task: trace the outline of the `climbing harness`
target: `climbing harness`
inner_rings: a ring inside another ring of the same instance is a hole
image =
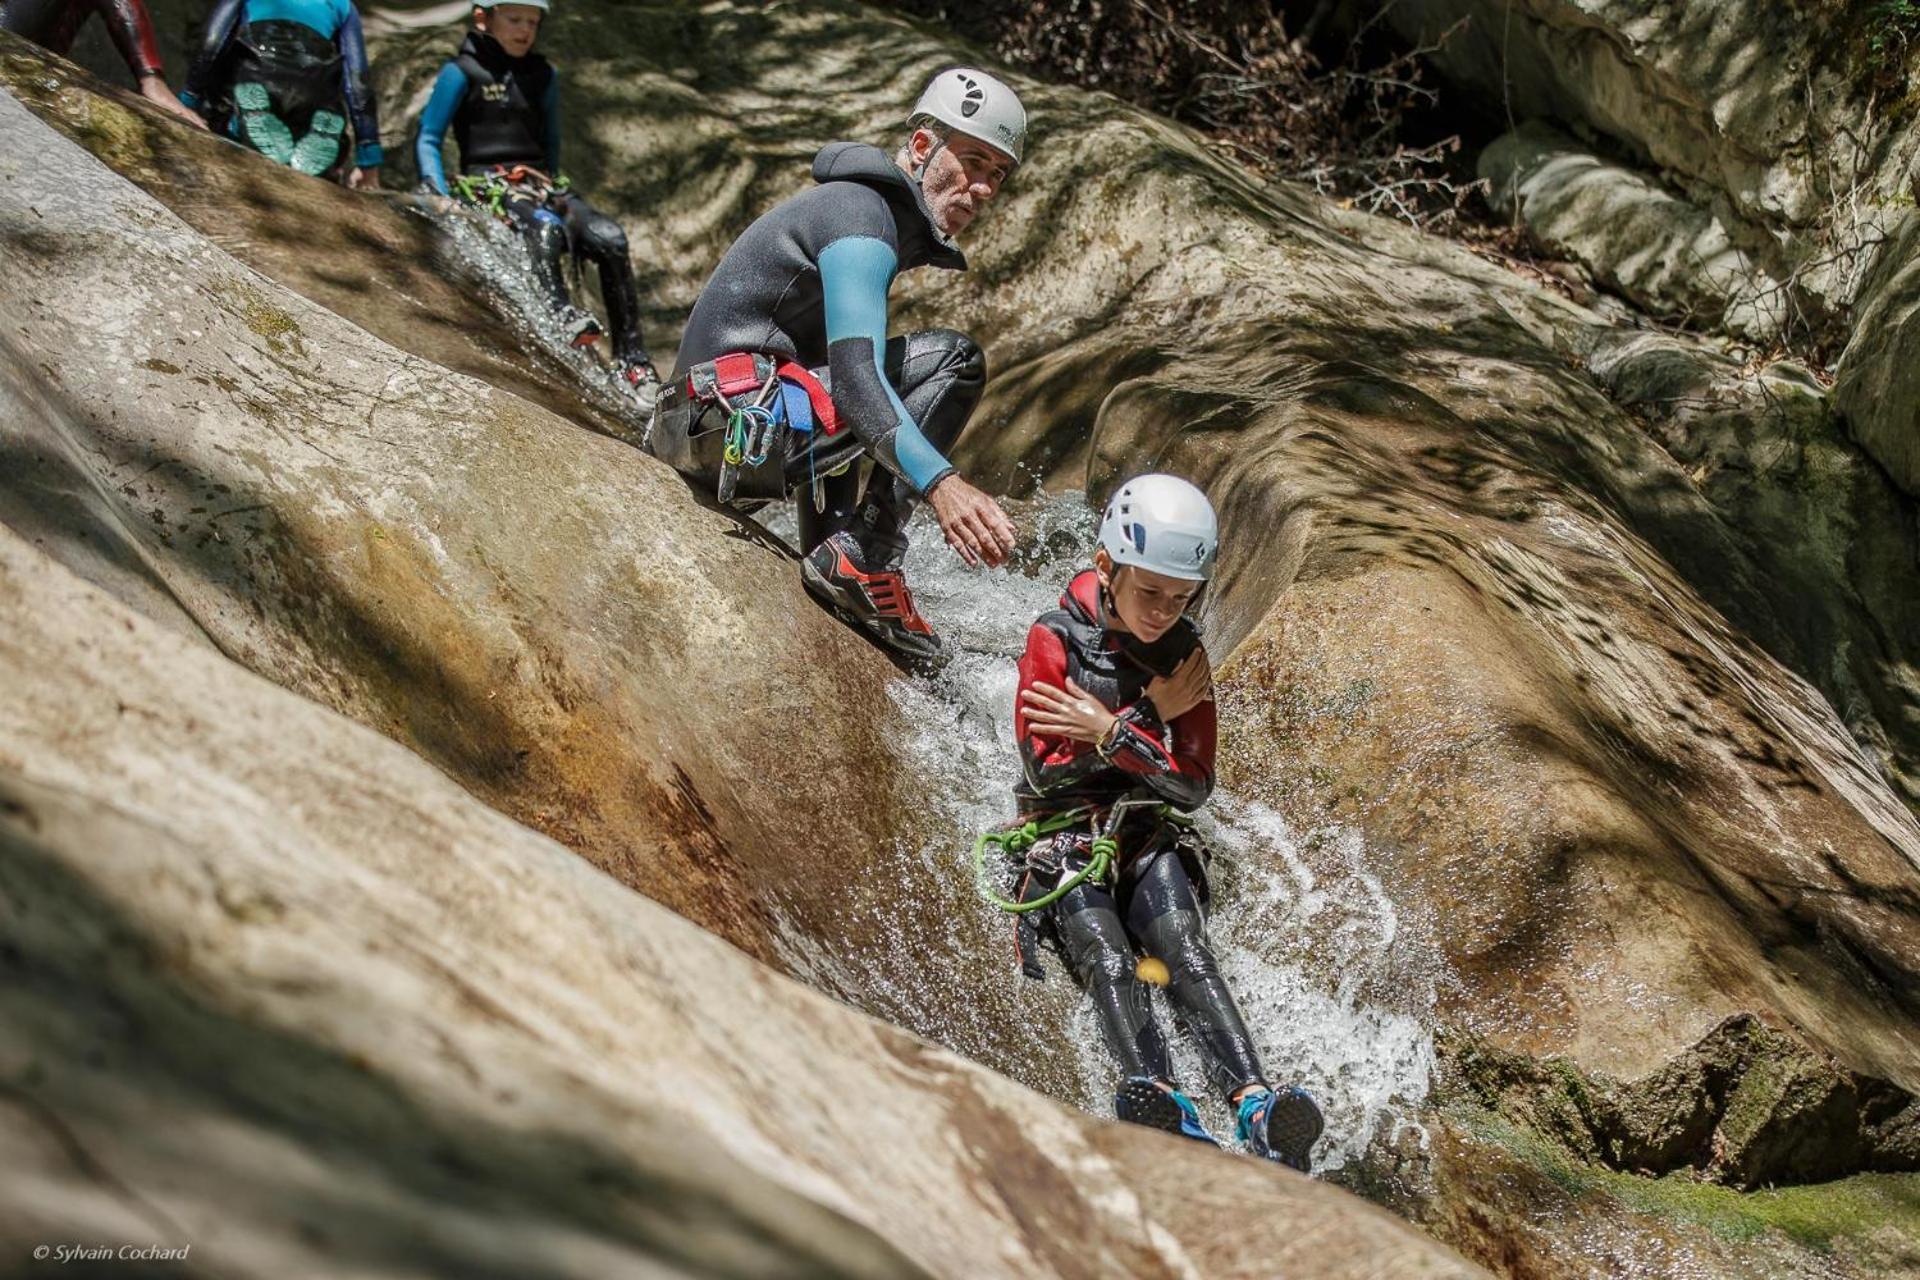
[[[982,833],[974,843],[973,867],[976,886],[985,898],[1002,910],[1019,916],[1049,907],[1085,882],[1105,883],[1118,862],[1119,846],[1114,834],[1127,810],[1147,806],[1155,807],[1160,818],[1177,826],[1190,826],[1192,821],[1156,800],[1134,798],[1119,800],[1108,809],[1106,825],[1095,834],[1088,848],[1089,862],[1042,897],[1021,901],[1005,898],[992,889],[986,871],[987,850],[992,849],[1011,859],[1020,857],[1043,839],[1084,823],[1093,824],[1098,811],[1096,806],[1084,806],[1029,821],[1014,828]]]
[[[714,429],[700,425],[711,410],[717,411],[722,434],[717,496],[720,502],[775,496],[764,491],[770,479],[785,488],[787,463],[804,453],[817,507],[824,503],[824,495],[811,438],[816,431],[828,440],[839,435],[842,429],[827,389],[813,373],[795,361],[762,353],[738,352],[698,364],[663,389],[656,407],[655,423],[670,413],[684,415],[689,438]],[[742,476],[758,477],[742,494]],[[805,443],[793,440],[797,436],[810,437]]]
[[[449,184],[463,201],[484,208],[501,221],[511,221],[504,204],[509,196],[520,195],[542,202],[554,195],[566,193],[570,188],[570,179],[563,175],[554,178],[528,165],[499,166],[454,177]]]

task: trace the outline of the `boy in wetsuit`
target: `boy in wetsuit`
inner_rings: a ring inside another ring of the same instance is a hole
[[[77,35],[89,16],[98,12],[114,44],[133,75],[141,95],[176,117],[204,129],[205,123],[177,99],[165,81],[162,63],[148,10],[142,0],[8,0],[0,9],[0,29],[20,35],[64,57],[69,54]]]
[[[527,237],[538,278],[571,343],[588,346],[602,334],[598,321],[572,301],[561,271],[561,257],[569,247],[597,265],[620,377],[635,391],[659,382],[641,338],[638,296],[625,233],[616,221],[597,211],[560,176],[560,115],[557,70],[533,49],[549,0],[476,5],[470,31],[456,56],[441,69],[421,118],[415,154],[423,186],[442,196],[456,192],[470,202],[490,204]],[[449,128],[458,144],[462,176],[448,183],[441,152]]]
[[[1204,493],[1178,477],[1154,474],[1134,478],[1118,487],[1104,514],[1094,566],[1072,580],[1057,609],[1035,621],[1020,663],[1015,725],[1025,773],[1016,793],[1023,819],[1032,820],[1087,806],[1102,815],[1123,799],[1159,802],[1129,810],[1118,827],[1117,878],[1085,881],[1054,903],[1022,918],[1021,961],[1029,976],[1042,976],[1032,946],[1042,935],[1059,952],[1096,1005],[1106,1043],[1126,1077],[1114,1099],[1119,1118],[1212,1143],[1192,1102],[1173,1082],[1168,1049],[1136,966],[1136,953],[1165,965],[1164,981],[1182,1023],[1198,1041],[1211,1080],[1237,1110],[1236,1137],[1260,1155],[1305,1172],[1324,1123],[1312,1097],[1297,1087],[1274,1091],[1207,942],[1205,852],[1170,811],[1192,812],[1211,795],[1217,726],[1208,660],[1196,626],[1184,615],[1211,575],[1217,547],[1217,521]],[[1091,832],[1068,829],[1035,846],[1026,856],[1020,899],[1033,902],[1063,884],[1091,861]]]
[[[383,157],[360,17],[351,0],[217,0],[205,24],[201,50],[190,68],[181,101],[216,122],[225,118],[226,133],[267,157],[311,176],[324,176],[340,164],[348,116],[352,119],[355,148],[346,184],[357,189],[376,189]]]

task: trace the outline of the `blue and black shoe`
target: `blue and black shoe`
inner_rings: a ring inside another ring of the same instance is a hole
[[[1116,1114],[1120,1120],[1218,1146],[1217,1140],[1207,1131],[1192,1101],[1181,1090],[1164,1088],[1149,1077],[1129,1077],[1116,1092],[1114,1103]]]
[[[1318,1106],[1306,1091],[1295,1085],[1281,1091],[1264,1090],[1244,1096],[1238,1110],[1236,1139],[1245,1143],[1255,1155],[1281,1163],[1302,1173],[1309,1173],[1311,1168],[1310,1152],[1324,1130],[1324,1121]]]

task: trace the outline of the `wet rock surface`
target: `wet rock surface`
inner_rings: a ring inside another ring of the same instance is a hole
[[[1351,836],[1420,964],[1382,965],[1359,992],[1255,890],[1334,873],[1316,854],[1285,868],[1277,848],[1242,850],[1240,901],[1275,913],[1266,945],[1328,994],[1419,1014],[1503,1066],[1505,1085],[1458,1098],[1482,1124],[1422,1111],[1342,1177],[1509,1274],[1598,1275],[1690,1257],[1709,1274],[1818,1274],[1812,1246],[1767,1224],[1741,1239],[1631,1209],[1620,1183],[1571,1193],[1568,1150],[1606,1169],[1605,1143],[1745,1187],[1784,1167],[1825,1177],[1912,1166],[1891,1100],[1920,1087],[1913,981],[1920,970],[1920,829],[1894,789],[1914,760],[1910,636],[1895,629],[1914,566],[1888,554],[1880,587],[1856,596],[1852,552],[1747,534],[1741,506],[1788,530],[1900,502],[1835,463],[1825,404],[1783,372],[1770,390],[1681,341],[1649,352],[1603,319],[1452,248],[1232,171],[1178,130],[1100,98],[1034,86],[1036,154],[968,244],[974,272],[905,282],[903,323],[957,324],[983,338],[996,376],[959,461],[994,489],[1103,487],[1151,464],[1193,474],[1219,503],[1231,534],[1206,617],[1226,724],[1223,793],[1298,832]],[[759,957],[1052,1092],[1072,1076],[1007,997],[1003,947],[949,869],[896,854],[967,835],[946,829],[903,742],[929,714],[864,646],[809,608],[781,557],[620,443],[550,415],[573,401],[534,367],[516,394],[441,371],[396,322],[390,348],[275,286],[270,262],[256,277],[4,103],[0,124],[45,163],[4,191],[6,286],[29,300],[5,341],[8,467],[0,518],[145,614],[409,745],[469,790]],[[833,5],[640,13],[641,38],[609,51],[590,8],[556,13],[551,47],[570,69],[588,190],[625,216],[661,307],[682,306],[734,230],[804,178],[812,148],[838,135],[884,138],[918,81],[951,55],[904,23]],[[1555,1059],[1586,1081],[1644,1081],[1744,1018],[1789,1038],[1792,1053],[1739,1052],[1631,1128],[1554,1120],[1534,1076]],[[452,39],[424,26],[385,48],[389,98],[409,102]],[[1832,1233],[1838,1274],[1875,1274],[1861,1259],[1899,1256],[1900,1219]],[[1811,1152],[1795,1136],[1828,1105],[1858,1145]],[[1844,477],[1839,507],[1764,465],[1788,444],[1794,475]],[[815,788],[820,757],[861,778],[861,803]],[[1483,1136],[1516,1116],[1554,1136],[1542,1148]],[[940,927],[939,982],[901,946]],[[87,298],[87,323],[30,299]],[[1713,1116],[1704,1163],[1690,1116]],[[144,317],[180,311],[169,342]]]
[[[1300,1275],[1462,1277],[1481,1274],[1381,1210],[1295,1174],[1083,1116],[790,981],[481,804],[402,747],[250,675],[203,643],[135,614],[3,529],[0,536],[0,879],[0,1137],[0,1245],[16,1275],[56,1271],[23,1261],[47,1242],[150,1243],[189,1251],[150,1273],[199,1276],[1032,1276]]]

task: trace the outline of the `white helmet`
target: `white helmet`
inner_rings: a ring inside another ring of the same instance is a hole
[[[1217,553],[1218,531],[1217,518],[1205,494],[1193,484],[1176,476],[1156,473],[1138,476],[1120,485],[1108,502],[1099,531],[1099,542],[1116,566],[1131,565],[1174,578],[1203,581],[1210,579]]]
[[[910,125],[928,117],[986,143],[1007,154],[1017,164],[1021,161],[1027,129],[1027,115],[1015,92],[1002,81],[975,68],[961,67],[941,71],[928,83],[909,117]]]

